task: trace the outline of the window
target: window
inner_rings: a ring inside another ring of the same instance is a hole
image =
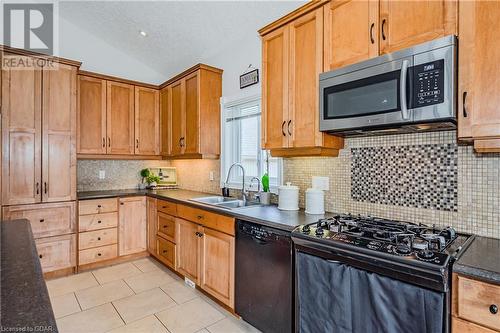
[[[255,180],[251,185],[250,182],[253,177],[261,178],[264,173],[268,172],[270,180],[271,191],[275,192],[281,183],[281,159],[271,157],[267,151],[261,149],[261,123],[260,96],[254,96],[252,97],[223,103],[222,126],[222,134],[221,175],[221,186],[226,186],[232,188],[241,188],[242,182],[242,173],[240,168],[234,167],[231,171],[230,177],[227,184],[225,184],[226,179],[229,168],[234,163],[241,163],[245,169],[245,184],[247,189],[256,190],[258,185]]]

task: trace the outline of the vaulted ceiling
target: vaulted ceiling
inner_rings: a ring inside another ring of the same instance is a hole
[[[137,59],[167,78],[196,63],[204,60],[232,47],[236,47],[246,39],[257,35],[257,30],[267,24],[305,3],[301,1],[68,1],[59,3],[59,13],[61,17],[82,29],[100,38],[110,45]],[[146,37],[139,35],[140,30],[147,33]]]

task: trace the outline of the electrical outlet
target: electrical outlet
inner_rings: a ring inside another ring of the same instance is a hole
[[[105,170],[99,170],[99,179],[105,179]]]
[[[189,287],[194,289],[196,285],[195,284],[193,281],[186,277],[185,278],[185,284]]]
[[[215,180],[214,171],[210,171],[209,174],[209,179],[210,181],[214,181]]]
[[[328,191],[329,189],[329,177],[325,177],[313,176],[312,179],[312,188],[319,189],[324,191]]]

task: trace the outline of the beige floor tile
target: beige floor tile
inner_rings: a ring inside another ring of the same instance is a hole
[[[220,320],[225,318],[223,314],[218,311],[208,303],[199,298],[198,298],[182,304],[158,313],[156,315],[167,328],[170,332],[175,333],[179,332],[186,333],[191,333],[213,324]]]
[[[84,310],[116,300],[135,294],[123,280],[119,280],[112,282],[108,283],[101,286],[94,287],[76,292],[76,296],[82,309]]]
[[[148,272],[161,269],[161,264],[150,258],[143,258],[132,262],[134,265],[143,272]]]
[[[81,311],[81,310],[74,293],[70,293],[64,295],[56,296],[51,298],[51,303],[55,318],[60,318]]]
[[[85,273],[77,274],[66,277],[56,279],[47,281],[46,283],[49,293],[51,297],[62,295],[96,286],[100,285],[94,277],[89,271]]]
[[[171,276],[166,272],[162,270],[156,270],[131,277],[125,279],[125,281],[134,291],[134,292],[138,293],[161,286],[167,284],[177,281]]]
[[[99,283],[103,284],[125,278],[140,274],[141,272],[136,266],[131,263],[126,263],[104,268],[99,269],[92,272]]]
[[[158,319],[153,315],[152,315],[145,318],[115,329],[108,333],[169,333],[166,329]]]
[[[58,319],[57,322],[58,329],[60,333],[97,333],[106,332],[110,330],[125,325],[114,308],[110,303],[109,303],[91,309],[74,314]]]
[[[113,302],[113,304],[120,315],[125,322],[129,323],[172,307],[177,304],[159,288],[155,288],[141,293],[139,294],[124,298]]]
[[[195,333],[211,333],[206,329],[204,328],[200,330]]]
[[[187,287],[184,282],[177,282],[171,283],[161,286],[161,289],[171,297],[176,303],[181,304],[200,296],[200,293],[193,288]]]
[[[237,320],[236,318],[226,318],[206,328],[211,333],[259,333],[260,331],[248,324],[241,320]]]

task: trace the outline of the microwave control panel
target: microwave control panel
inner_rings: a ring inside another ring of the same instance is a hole
[[[422,64],[413,66],[413,79],[414,83],[413,85],[414,89],[413,94],[413,107],[422,107],[445,102],[444,101],[444,59],[439,60]]]

